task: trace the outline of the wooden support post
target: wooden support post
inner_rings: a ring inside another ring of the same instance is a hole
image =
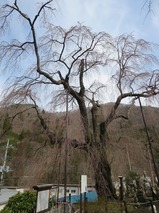
[[[121,176],[119,176],[120,186],[120,201],[123,201],[123,177]]]

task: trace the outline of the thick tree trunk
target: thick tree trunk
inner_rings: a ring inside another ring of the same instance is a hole
[[[114,199],[118,198],[116,196],[115,189],[112,182],[111,171],[111,169],[109,163],[107,159],[107,155],[105,151],[106,145],[106,140],[107,136],[106,131],[106,123],[104,122],[99,122],[100,120],[98,113],[99,106],[98,103],[93,100],[92,101],[93,105],[92,106],[91,112],[92,116],[92,125],[93,129],[92,134],[92,139],[91,143],[92,147],[89,150],[90,156],[94,170],[95,178],[95,186],[99,197],[104,197]]]
[[[90,157],[92,162],[92,165],[94,169],[95,181],[95,186],[97,193],[99,197],[104,197],[112,199],[117,199],[117,198],[114,185],[113,184],[111,174],[111,169],[108,161],[107,160],[106,156],[103,156],[99,151],[98,153],[90,153]],[[91,151],[93,152],[93,150]]]

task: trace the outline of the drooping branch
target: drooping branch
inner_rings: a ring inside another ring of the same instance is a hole
[[[27,111],[28,111],[34,108],[33,106],[32,106],[28,108],[20,111],[21,112],[18,112],[13,115],[8,117],[7,119],[11,119],[11,124],[12,124],[15,118],[20,115]],[[12,125],[9,125],[6,129],[5,127],[5,131],[4,129],[2,133],[1,131],[0,137],[1,139],[4,135],[5,136],[6,133],[10,130],[11,130]]]
[[[153,13],[153,2],[154,4],[153,0],[145,0],[143,5],[142,8],[143,10],[146,6],[146,10],[148,12],[146,13],[145,18],[146,19],[149,14]]]
[[[46,123],[45,119],[42,117],[38,109],[38,107],[35,101],[31,95],[30,94],[30,98],[33,102],[34,104],[34,108],[36,111],[38,119],[39,118],[41,125],[45,131],[47,136],[49,139],[50,143],[54,145],[55,144],[59,143],[60,142],[61,144],[61,140],[59,141],[57,140],[56,135],[52,132],[50,130],[47,124]]]

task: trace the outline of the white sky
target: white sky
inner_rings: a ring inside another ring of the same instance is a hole
[[[57,11],[55,19],[57,24],[61,25],[67,28],[73,25],[77,24],[78,21],[82,23],[87,26],[91,27],[94,31],[98,32],[100,31],[104,31],[111,34],[111,35],[116,36],[125,33],[132,33],[138,38],[143,38],[149,41],[159,42],[159,0],[152,0],[153,2],[152,9],[154,10],[147,16],[148,9],[148,5],[143,6],[146,0],[81,0],[58,0],[58,6]]]
[[[59,25],[65,28],[69,28],[73,25],[75,25],[79,22],[91,28],[95,32],[104,31],[114,36],[117,36],[124,33],[132,33],[137,38],[142,38],[152,42],[159,43],[159,0],[153,0],[152,11],[147,16],[148,9],[148,5],[143,6],[146,0],[56,0],[55,8],[56,6],[55,16],[53,22],[55,25]],[[34,14],[34,2],[39,2],[36,0],[25,1],[23,0],[19,0],[20,3],[27,12],[29,14]],[[13,38],[18,31],[18,37],[22,37],[25,33],[21,28],[20,30],[16,24],[15,24],[13,29],[7,37]],[[7,75],[0,75],[1,80],[1,84],[0,91],[2,90],[2,85]],[[13,2],[13,0],[1,0],[0,4]]]

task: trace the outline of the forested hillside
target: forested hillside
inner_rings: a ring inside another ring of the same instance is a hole
[[[13,170],[5,175],[4,182],[5,185],[12,185],[31,186],[38,183],[63,183],[64,177],[64,163],[65,159],[64,140],[62,140],[65,136],[65,112],[51,113],[40,110],[40,112],[45,121],[49,126],[52,132],[58,140],[61,138],[61,142],[53,145],[50,143],[36,113],[33,105],[14,105],[7,108],[0,108],[0,132],[1,130],[0,153],[1,161],[0,165],[2,165],[5,151],[5,147],[8,139],[12,147],[8,149],[7,164]],[[122,105],[117,111],[123,115],[128,111],[127,119],[120,118],[113,121],[108,129],[108,138],[107,151],[112,171],[113,178],[117,180],[119,175],[127,176],[131,171],[142,175],[144,171],[150,176],[150,162],[148,148],[148,143],[140,107],[126,105]],[[72,146],[71,140],[83,142],[83,136],[79,113],[78,111],[69,111],[68,118],[68,141],[69,145],[68,154],[68,183],[79,183],[81,173],[82,174],[87,174],[89,183],[94,183],[94,175],[91,167],[90,160],[84,152]],[[151,141],[156,163],[158,166],[159,158],[159,122],[159,109],[156,108],[150,107],[143,107],[143,110],[147,126]],[[100,116],[105,117],[109,112],[112,106],[112,103],[100,106]]]

